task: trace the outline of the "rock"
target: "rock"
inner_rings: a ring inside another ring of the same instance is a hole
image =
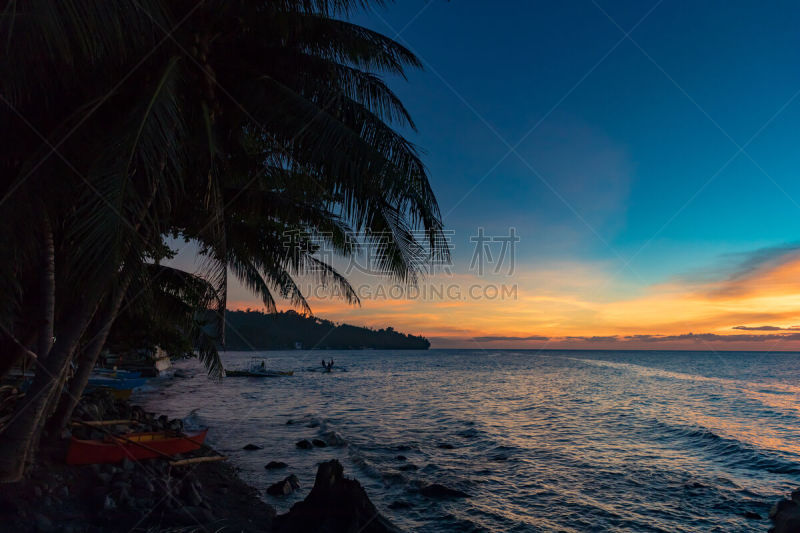
[[[106,495],[104,500],[103,507],[106,510],[113,510],[117,508],[116,503],[113,498],[109,495]]]
[[[437,446],[437,448],[442,449],[446,449],[451,450],[449,449],[454,449],[454,447],[452,444],[448,443],[439,443]]]
[[[800,489],[797,489],[791,493],[791,500],[797,503],[800,503]]]
[[[741,514],[746,518],[751,519],[760,519],[762,518],[760,514],[750,511],[745,511],[745,512]]]
[[[313,448],[313,444],[308,440],[307,439],[303,439],[301,440],[296,442],[296,447],[302,449],[307,449],[305,450],[311,449]]]
[[[469,497],[469,495],[465,492],[447,487],[438,483],[433,483],[420,489],[419,493],[429,498],[445,499],[448,498],[458,498]]]
[[[286,463],[279,461],[270,461],[266,466],[265,464],[265,469],[269,470],[276,469],[284,468],[288,465]]]
[[[508,459],[508,455],[504,454],[495,454],[488,459],[491,461],[498,462],[502,461],[506,461]]]
[[[293,474],[267,488],[267,493],[273,496],[283,496],[291,493],[300,488],[300,484],[298,478]]]
[[[36,513],[33,518],[36,526],[37,531],[48,532],[57,531],[50,519],[40,513]]]
[[[800,506],[792,500],[781,500],[773,506],[769,513],[769,517],[773,520],[774,526],[770,531],[776,533],[795,533],[800,530]]]
[[[243,447],[243,450],[250,451],[259,450],[263,449],[263,447],[250,443]]]
[[[318,420],[313,420],[307,424],[306,425],[305,427],[310,428],[315,428],[319,427],[320,424]]]
[[[313,445],[317,447],[327,447],[327,443],[324,441],[320,439],[313,439],[312,442]]]
[[[363,533],[383,533],[399,531],[385,517],[381,516],[358,481],[344,478],[342,465],[336,459],[319,464],[314,486],[305,500],[294,504],[288,513],[276,517],[273,523],[273,531],[279,533],[295,532],[302,533],[320,532],[359,531]]]
[[[184,500],[188,503],[193,506],[199,506],[203,503],[203,498],[196,488],[193,484],[189,483],[190,484],[185,484],[182,492],[182,496]]]
[[[418,466],[415,465],[411,463],[410,463],[400,466],[399,469],[401,471],[414,471],[418,470]]]
[[[394,510],[407,509],[411,508],[414,506],[412,504],[406,501],[399,500],[401,501],[395,501],[388,505],[389,508]]]
[[[398,455],[394,458],[397,460],[402,461],[406,461],[407,459],[407,457],[403,455]]]
[[[344,446],[346,443],[345,439],[332,430],[323,434],[322,437],[327,443],[330,446],[338,447],[340,446]]]

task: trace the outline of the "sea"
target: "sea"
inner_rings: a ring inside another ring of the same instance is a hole
[[[358,479],[377,508],[398,527],[408,531],[531,531],[722,532],[767,531],[769,507],[800,486],[800,353],[732,352],[456,350],[400,351],[298,351],[228,352],[222,355],[226,368],[244,368],[253,357],[265,358],[267,368],[294,371],[293,377],[211,379],[195,359],[176,362],[179,377],[156,378],[132,398],[150,411],[184,419],[189,426],[210,426],[208,442],[240,469],[242,478],[262,492],[264,500],[283,512],[310,492],[318,463],[337,457],[343,463],[346,476]],[[302,485],[296,493],[280,498],[266,495],[266,487],[294,473]],[[333,430],[345,444],[304,450],[295,447],[298,440],[319,438]],[[435,482],[466,493],[467,497],[430,499],[419,490]],[[321,360],[335,360],[334,372],[322,373]],[[265,470],[268,461],[285,461],[286,469]],[[261,446],[260,450],[244,451],[246,444]]]

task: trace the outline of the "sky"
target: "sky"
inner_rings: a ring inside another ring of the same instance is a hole
[[[421,279],[416,292],[371,274],[363,265],[338,262],[361,294],[361,306],[349,306],[327,293],[310,298],[314,314],[338,321],[427,335],[435,347],[510,348],[744,349],[800,350],[800,141],[800,4],[794,2],[638,0],[634,1],[585,0],[510,2],[411,0],[356,15],[353,20],[396,39],[419,57],[425,68],[388,81],[410,110],[419,131],[400,130],[421,149],[452,245],[452,263]],[[260,309],[258,300],[232,282],[230,307]]]

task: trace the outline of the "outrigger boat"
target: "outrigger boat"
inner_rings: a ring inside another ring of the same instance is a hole
[[[264,360],[255,359],[251,359],[248,369],[236,370],[226,370],[225,373],[226,377],[272,377],[291,376],[295,373],[292,371],[284,371],[268,369]]]
[[[199,449],[203,445],[208,429],[184,434],[168,431],[137,433],[130,433],[118,436],[107,435],[103,440],[84,440],[71,437],[66,462],[71,465],[117,463],[126,458],[133,460],[147,459],[174,455],[193,451]]]

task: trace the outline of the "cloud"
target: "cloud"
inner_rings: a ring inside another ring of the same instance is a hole
[[[473,341],[484,342],[509,341],[546,341],[550,340],[550,337],[540,336],[527,336],[523,337],[515,336],[482,336],[478,337],[473,337]]]
[[[569,336],[564,338],[567,340],[575,340],[589,342],[593,343],[600,342],[615,342],[619,340],[619,336],[613,335],[611,336]]]
[[[786,327],[773,326],[769,325],[757,326],[744,326],[743,325],[731,327],[735,330],[754,331],[792,331],[800,329],[800,327],[796,326]]]

